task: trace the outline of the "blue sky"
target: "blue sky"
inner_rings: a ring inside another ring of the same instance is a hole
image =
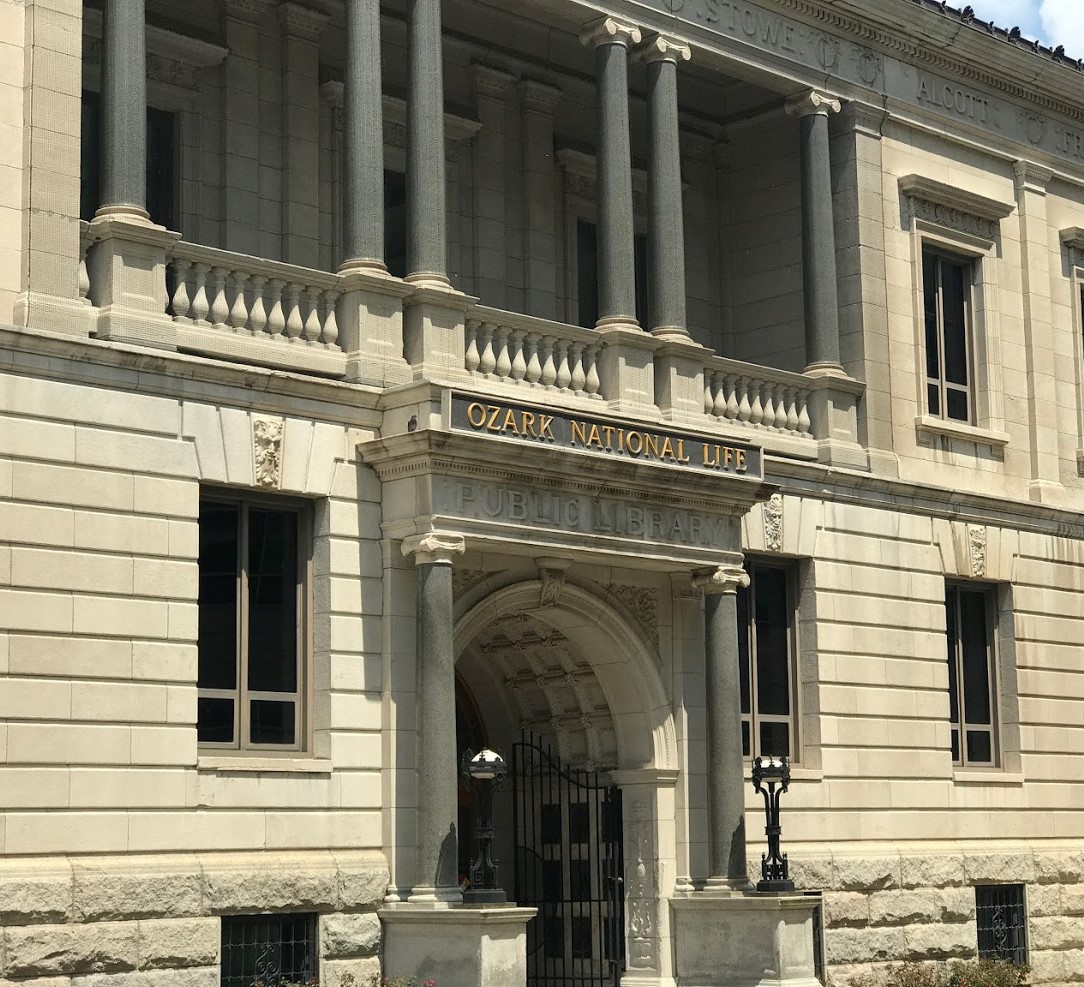
[[[1026,37],[1040,39],[1051,46],[1064,45],[1067,55],[1076,58],[1084,58],[1084,0],[969,0],[978,17],[1005,27],[1019,26]],[[965,0],[961,0],[953,6],[961,7],[965,5]]]

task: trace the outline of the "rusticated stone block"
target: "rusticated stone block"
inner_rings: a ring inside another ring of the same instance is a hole
[[[917,923],[944,922],[961,922],[974,918],[974,892],[969,888],[922,888],[924,889],[877,892],[870,896],[870,922],[874,925],[905,925]]]
[[[791,878],[799,890],[824,890],[834,887],[835,876],[832,857],[811,857],[799,856],[789,861]],[[748,874],[759,874],[760,860],[759,855],[755,861],[750,861]]]
[[[866,963],[896,959],[906,953],[906,943],[903,930],[898,928],[867,928],[865,929],[831,929],[825,936],[826,960],[829,964]]]
[[[220,972],[217,966],[211,967],[164,970],[145,970],[123,973],[96,974],[72,979],[70,987],[220,987]]]
[[[837,856],[833,858],[835,875],[834,889],[838,890],[855,891],[870,891],[895,888],[899,888],[900,872],[900,859],[895,856],[873,856],[865,857]]]
[[[973,957],[976,949],[977,933],[974,921],[956,924],[941,923],[933,924],[915,924],[904,926],[903,931],[906,943],[906,957],[917,960],[928,959],[943,959],[955,957]]]
[[[1030,939],[1033,950],[1059,950],[1084,948],[1084,916],[1054,916],[1052,917],[1033,917],[1030,923]]]
[[[320,967],[321,977],[321,984],[325,987],[340,987],[344,982],[344,976],[352,978],[354,987],[368,983],[371,977],[375,976],[379,978],[381,973],[380,960],[376,957],[350,959],[329,959],[322,962]]]
[[[824,892],[823,896],[824,906],[825,924],[830,927],[847,926],[866,926],[870,919],[870,899],[868,895],[858,892]]]
[[[1002,883],[1018,882],[1023,883],[1031,882],[1035,876],[1035,865],[1034,854],[1029,852],[1009,853],[969,854],[963,859],[969,883],[991,882]]]
[[[134,969],[139,963],[138,924],[121,922],[10,927],[3,930],[6,960],[3,974],[8,977],[35,977],[62,974],[105,972]]]
[[[125,918],[174,917],[199,916],[202,910],[202,878],[198,861],[194,856],[177,855],[169,858],[125,860],[119,857],[77,862],[73,868],[74,890],[73,905],[75,918],[80,921],[96,921]]]
[[[1060,886],[1061,908],[1054,914],[1077,915],[1084,914],[1084,888],[1071,885]],[[1036,888],[1029,888],[1029,906],[1032,895]]]
[[[1027,891],[1027,913],[1032,917],[1049,916],[1084,913],[1084,888],[1080,889],[1073,887],[1064,888],[1057,884],[1031,884]],[[1080,895],[1072,894],[1080,890]]]
[[[241,855],[231,858],[223,857],[204,861],[203,891],[206,908],[213,913],[278,910],[331,909],[337,904],[337,874],[330,856],[325,854],[313,855],[312,860],[305,860],[301,854],[278,859],[274,854],[261,854],[257,856]]]
[[[1042,883],[1073,884],[1084,881],[1084,852],[1068,851],[1034,851],[1034,865],[1035,881]]]
[[[1029,960],[1031,971],[1029,978],[1030,982],[1037,984],[1046,984],[1062,982],[1068,979],[1069,967],[1066,959],[1070,954],[1066,952],[1058,951],[1038,950],[1033,947],[1030,951]]]
[[[144,968],[199,967],[213,965],[218,962],[221,938],[221,924],[218,918],[201,919],[181,919],[143,920],[139,922],[140,966]]]
[[[0,925],[24,925],[66,921],[70,915],[72,907],[72,874],[70,866],[63,862],[0,860]]]
[[[375,913],[345,914],[327,914],[321,917],[320,939],[324,957],[335,958],[360,957],[379,954],[382,938],[382,929],[380,921]]]
[[[386,892],[391,879],[386,859],[382,853],[375,851],[350,853],[337,851],[334,856],[338,869],[338,907],[347,910],[360,909],[380,904]]]
[[[958,855],[932,854],[920,856],[902,856],[901,861],[901,885],[905,888],[917,888],[959,886],[967,883],[967,875],[962,857]]]

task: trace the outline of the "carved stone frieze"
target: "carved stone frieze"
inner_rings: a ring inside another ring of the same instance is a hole
[[[609,590],[629,609],[649,639],[657,645],[659,640],[658,623],[658,598],[654,588],[631,584],[613,584]]]
[[[457,567],[453,569],[452,578],[453,594],[458,595],[462,594],[484,578],[486,572],[480,568],[470,569]]]
[[[781,552],[783,547],[783,500],[781,494],[775,492],[764,506],[764,524],[765,546],[766,550],[774,552]]]
[[[988,240],[993,240],[999,235],[999,223],[965,211],[912,196],[908,198],[912,215],[915,219],[925,221],[958,232]]]
[[[281,481],[281,474],[283,446],[283,419],[260,416],[253,416],[252,423],[254,465],[254,479],[257,486],[268,488],[279,488]]]
[[[987,528],[982,525],[969,525],[967,530],[971,573],[972,577],[981,579],[986,577],[987,567]]]

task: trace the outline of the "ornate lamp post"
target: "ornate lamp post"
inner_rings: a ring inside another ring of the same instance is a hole
[[[757,891],[784,892],[794,891],[794,882],[789,879],[787,855],[780,852],[780,797],[789,788],[790,774],[789,760],[786,756],[778,757],[768,756],[757,756],[752,763],[752,783],[756,792],[762,795],[765,803],[766,825],[765,831],[768,839],[768,852],[762,855],[762,878],[757,884]]]
[[[470,886],[463,894],[463,902],[471,904],[505,903],[507,899],[506,893],[497,885],[497,866],[492,855],[493,830],[492,811],[494,790],[500,787],[507,775],[506,761],[497,753],[485,748],[476,755],[469,749],[463,753],[461,770],[463,776],[474,789],[478,797],[477,854],[470,867]]]

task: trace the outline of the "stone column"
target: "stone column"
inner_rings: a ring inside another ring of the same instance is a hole
[[[380,12],[378,0],[346,0],[346,56],[343,93],[344,122],[342,269],[364,269],[386,274],[384,255],[384,182]]]
[[[744,802],[744,764],[742,745],[736,595],[738,588],[749,584],[749,578],[744,569],[736,565],[723,565],[696,576],[693,581],[705,592],[705,697],[707,716],[707,741],[709,836],[709,888],[739,889],[748,887]]]
[[[599,328],[613,326],[636,327],[633,199],[628,104],[628,81],[627,60],[629,45],[641,42],[640,30],[605,16],[581,34],[581,41],[595,48],[598,108],[598,264]]]
[[[844,376],[840,360],[836,266],[828,116],[841,110],[841,102],[812,90],[786,100],[786,112],[798,116],[800,129],[804,291],[806,332],[806,373],[824,376]]]
[[[105,0],[103,16],[101,108],[102,112],[101,171],[101,203],[96,215],[149,219],[146,209],[146,82],[145,15],[144,0]]]
[[[407,281],[448,287],[447,264],[446,196],[443,80],[440,0],[411,0],[409,7],[409,29],[406,161],[407,201]]]
[[[680,340],[690,339],[686,324],[686,293],[681,165],[677,92],[677,62],[690,60],[691,54],[689,47],[656,34],[646,40],[637,55],[647,63],[647,75],[650,128],[649,187],[650,197],[649,282],[649,327],[655,336]]]
[[[418,801],[417,820],[417,861],[415,883],[409,900],[418,902],[461,901],[457,870],[458,770],[456,759],[456,718],[454,672],[452,559],[466,549],[462,536],[431,533],[405,539],[402,546],[403,555],[414,555],[416,565],[417,657],[417,735],[416,760]]]

